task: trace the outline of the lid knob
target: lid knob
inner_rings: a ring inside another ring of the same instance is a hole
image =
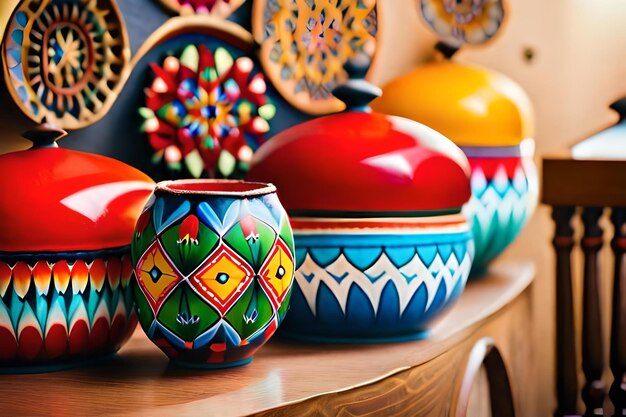
[[[435,49],[441,53],[446,59],[451,59],[460,49],[460,47],[456,47],[441,41],[440,41],[435,45]]]
[[[626,97],[625,97],[616,101],[610,105],[610,108],[618,113],[620,122],[624,120],[626,120]]]
[[[33,129],[27,131],[22,134],[23,137],[31,141],[33,145],[31,149],[48,148],[55,148],[59,146],[55,142],[67,135],[66,131],[53,125],[48,123],[44,123]]]
[[[361,111],[370,112],[369,103],[382,95],[382,90],[378,87],[365,80],[365,75],[367,71],[367,67],[355,62],[348,61],[343,67],[349,75],[349,80],[343,84],[339,85],[332,90],[332,94],[346,104],[346,111]]]

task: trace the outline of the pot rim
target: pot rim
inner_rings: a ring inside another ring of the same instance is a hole
[[[155,193],[159,192],[173,195],[190,196],[210,196],[219,197],[219,196],[240,198],[255,197],[271,194],[276,192],[276,188],[272,183],[254,182],[239,180],[217,179],[187,179],[183,180],[175,180],[163,181],[156,184]]]
[[[35,263],[38,261],[46,261],[52,264],[61,261],[69,261],[91,259],[106,257],[122,256],[130,253],[131,243],[122,246],[106,248],[88,249],[64,250],[56,251],[52,250],[34,251],[18,251],[14,252],[8,251],[0,251],[0,262],[16,262],[20,261],[28,263],[31,262]]]

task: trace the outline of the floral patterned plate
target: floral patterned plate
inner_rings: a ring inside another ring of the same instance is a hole
[[[2,52],[5,79],[10,93],[22,111],[35,122],[50,122],[62,128],[75,129],[89,125],[103,117],[114,102],[129,73],[130,54],[128,36],[120,13],[114,0],[27,0],[20,3],[14,12],[7,27]]]
[[[420,9],[423,19],[432,31],[447,45],[454,48],[459,48],[466,43],[476,45],[485,43],[494,37],[502,25],[505,15],[503,0],[420,0]]]
[[[163,161],[171,171],[180,171],[183,167],[192,176],[228,177],[239,176],[245,171],[254,151],[267,139],[277,112],[277,106],[269,96],[266,79],[253,59],[252,49],[253,44],[252,36],[238,25],[206,16],[185,16],[170,20],[150,37],[138,51],[136,60],[144,61],[142,68],[147,68],[143,101],[138,111],[143,121],[141,128],[154,151],[154,162]]]
[[[312,114],[324,114],[343,110],[344,104],[332,96],[331,91],[337,85],[347,81],[348,74],[345,68],[347,64],[361,68],[370,66],[376,47],[377,18],[375,0],[256,0],[253,5],[252,29],[255,39],[260,46],[260,60],[266,73],[276,88],[290,104],[303,111]]]

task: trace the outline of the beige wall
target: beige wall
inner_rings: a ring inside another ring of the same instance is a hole
[[[6,25],[6,22],[8,19],[12,10],[15,6],[19,0],[2,0],[0,3],[0,40],[2,37],[3,32],[4,34],[4,29]]]
[[[497,38],[486,46],[464,49],[457,56],[459,60],[481,64],[505,73],[520,83],[527,91],[534,103],[537,116],[537,145],[540,153],[572,142],[614,120],[606,105],[626,92],[626,27],[623,23],[626,18],[626,3],[612,0],[596,0],[592,2],[581,0],[508,0],[508,21]],[[376,65],[372,72],[372,80],[380,85],[429,58],[435,40],[424,28],[417,11],[417,0],[379,0],[381,24],[380,50]],[[534,50],[534,59],[529,64],[523,57],[526,48]]]

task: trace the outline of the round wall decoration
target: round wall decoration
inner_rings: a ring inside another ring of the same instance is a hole
[[[371,64],[376,47],[377,18],[375,0],[257,0],[253,6],[252,26],[255,39],[260,46],[260,59],[266,73],[276,88],[290,104],[301,110],[310,114],[322,114],[340,111],[345,107],[342,102],[332,96],[331,91],[337,85],[347,81],[349,75],[345,66],[368,68]]]
[[[142,46],[135,59],[147,60],[149,67],[144,105],[138,111],[144,121],[141,127],[154,151],[153,162],[163,162],[175,175],[184,166],[191,176],[229,177],[241,176],[246,172],[253,153],[268,137],[277,108],[269,94],[265,78],[252,54],[253,42],[251,35],[236,24],[204,16],[186,16],[171,19]]]
[[[5,77],[9,91],[23,112],[36,122],[51,122],[63,128],[72,129],[86,126],[98,120],[108,111],[128,75],[130,55],[128,37],[119,11],[114,0],[28,0],[22,2],[14,12],[8,25],[2,52]]]
[[[454,48],[459,48],[466,43],[475,45],[482,44],[493,38],[500,28],[503,22],[505,14],[503,0],[420,0],[420,10],[423,18],[427,25],[439,38],[442,42]]]

